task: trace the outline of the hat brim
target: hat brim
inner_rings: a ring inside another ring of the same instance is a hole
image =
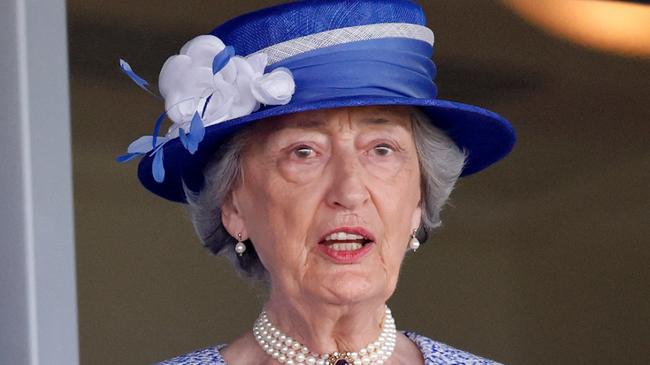
[[[168,141],[164,147],[164,159],[165,177],[162,183],[155,182],[152,173],[153,157],[146,155],[139,163],[138,176],[142,184],[153,193],[169,200],[177,202],[186,202],[183,184],[193,191],[200,191],[203,184],[203,169],[218,147],[235,133],[245,126],[255,121],[271,117],[313,110],[376,105],[402,105],[419,107],[430,117],[434,125],[444,131],[467,155],[467,160],[461,176],[466,176],[484,169],[508,154],[512,149],[516,139],[514,130],[507,120],[495,113],[479,107],[451,101],[436,99],[403,98],[370,96],[360,96],[353,98],[338,98],[310,103],[294,104],[264,108],[249,115],[206,127],[204,138],[195,154],[190,154],[183,146],[178,138]]]

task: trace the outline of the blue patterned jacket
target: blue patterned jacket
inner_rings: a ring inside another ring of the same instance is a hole
[[[424,365],[499,365],[499,363],[459,350],[445,344],[430,339],[412,332],[403,333],[416,344],[422,353],[424,360]],[[162,362],[156,365],[227,365],[219,351],[224,345],[218,346],[200,350],[184,355]]]

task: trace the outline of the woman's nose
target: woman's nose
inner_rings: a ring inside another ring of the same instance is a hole
[[[327,203],[332,207],[339,209],[343,209],[352,211],[364,205],[369,200],[369,194],[364,177],[363,167],[355,154],[348,152],[343,152],[333,158],[330,165],[331,173],[330,185],[327,197]]]

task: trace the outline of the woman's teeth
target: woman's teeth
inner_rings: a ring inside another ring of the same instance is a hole
[[[364,246],[360,243],[334,243],[328,246],[328,247],[336,251],[352,251],[357,250],[362,248]]]
[[[368,242],[367,238],[361,235],[351,233],[341,232],[336,232],[327,236],[324,243],[331,249],[337,251],[353,251],[358,250],[362,248],[364,244]]]
[[[326,237],[325,241],[347,241],[362,240],[366,239],[363,236],[344,232],[335,232]]]

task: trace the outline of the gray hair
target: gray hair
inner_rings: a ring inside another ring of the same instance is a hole
[[[221,221],[221,207],[241,178],[242,172],[242,157],[245,147],[252,136],[255,129],[248,127],[239,132],[226,143],[222,144],[204,170],[205,182],[202,190],[197,194],[185,188],[189,213],[197,234],[203,244],[214,254],[226,256],[244,276],[255,279],[266,280],[268,274],[258,257],[252,243],[248,240],[244,242],[247,248],[246,253],[240,257],[233,250],[237,240],[228,233]],[[432,231],[441,225],[440,212],[447,201],[462,170],[465,163],[466,155],[446,134],[434,126],[427,115],[414,107],[411,112],[412,130],[420,164],[421,182],[421,204],[422,214],[421,225],[418,231],[418,237],[423,243]]]

